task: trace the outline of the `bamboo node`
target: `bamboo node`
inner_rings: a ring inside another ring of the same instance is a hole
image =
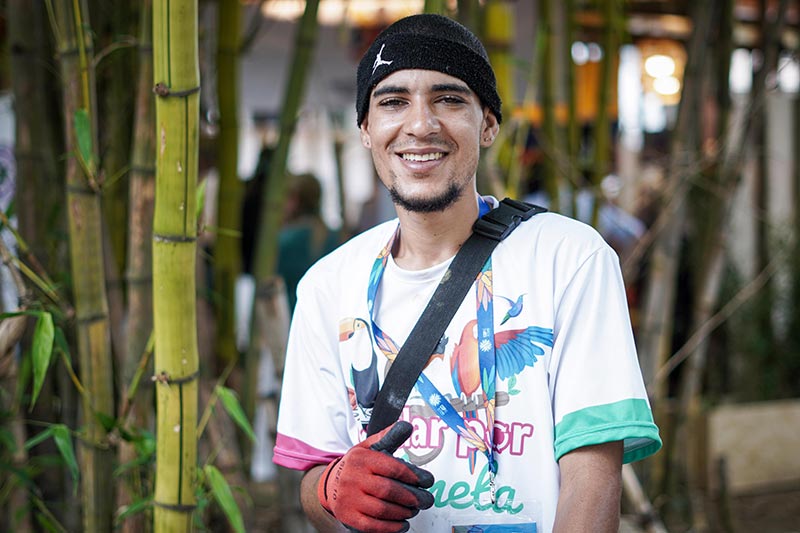
[[[196,241],[196,237],[192,236],[180,235],[166,235],[154,233],[153,236],[153,240],[158,242],[171,243],[191,243]]]
[[[153,504],[159,507],[169,510],[177,512],[186,513],[191,513],[196,509],[197,505],[177,504],[170,504],[159,502],[154,500]]]
[[[157,96],[164,97],[185,97],[191,95],[200,91],[200,86],[195,87],[180,91],[174,91],[169,88],[165,83],[159,82],[154,86],[153,91]]]
[[[199,369],[191,374],[182,377],[176,378],[171,378],[169,374],[165,371],[161,371],[160,373],[151,376],[151,381],[167,385],[181,385],[188,382],[198,379],[199,375]]]

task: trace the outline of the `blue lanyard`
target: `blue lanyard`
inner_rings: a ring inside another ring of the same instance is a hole
[[[487,458],[492,496],[494,502],[494,478],[497,472],[497,463],[494,456],[494,422],[496,370],[493,314],[492,263],[489,256],[475,282],[478,364],[483,401],[487,416],[486,432],[482,437],[468,425],[465,419],[422,372],[418,378],[415,387],[435,413],[452,429],[473,447],[469,460],[470,472],[474,474],[476,461],[477,451],[481,451]],[[393,360],[401,348],[374,321],[374,305],[379,285],[394,244],[400,230],[399,225],[375,260],[371,271],[368,288],[367,300],[372,332],[376,345],[388,359]],[[480,199],[480,216],[489,211],[489,207],[484,200]]]

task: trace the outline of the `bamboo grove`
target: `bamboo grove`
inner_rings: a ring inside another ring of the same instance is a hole
[[[244,56],[278,23],[262,18],[269,0],[5,0],[3,8],[6,61],[0,79],[13,102],[15,187],[13,203],[2,204],[0,252],[15,298],[0,319],[0,531],[169,532],[199,530],[299,530],[306,526],[296,498],[298,478],[284,469],[267,486],[250,478],[258,437],[250,425],[260,404],[259,365],[270,356],[279,383],[288,320],[283,283],[276,272],[288,181],[290,145],[301,117],[320,44],[349,46],[340,27],[334,40],[320,27],[321,1],[305,1],[285,45],[285,84],[256,89],[278,93],[275,143],[260,196],[253,269],[255,288],[245,348],[236,345],[235,283],[241,272],[242,210],[245,192],[240,174]],[[649,531],[728,530],[736,511],[724,495],[708,489],[709,464],[696,438],[710,409],[722,403],[798,398],[800,378],[800,215],[795,207],[788,227],[777,227],[768,216],[774,180],[769,155],[777,139],[769,106],[779,95],[774,81],[783,57],[797,54],[796,43],[780,37],[796,29],[795,1],[760,2],[751,47],[764,59],[753,66],[751,90],[734,98],[729,75],[740,23],[734,0],[713,0],[674,7],[691,23],[679,43],[685,54],[682,90],[665,141],[643,156],[664,171],[645,234],[620,258],[631,301],[640,361],[665,446],[660,454],[624,474],[624,511],[650,521]],[[551,210],[577,214],[579,192],[588,190],[594,199],[587,221],[598,226],[604,177],[617,172],[619,142],[618,75],[622,46],[638,43],[630,29],[634,3],[617,0],[535,1],[531,26],[522,29],[518,17],[528,4],[506,0],[424,1],[419,8],[455,18],[482,36],[497,74],[505,120],[498,141],[483,155],[478,177],[481,193],[522,197],[535,185],[551,199]],[[732,258],[729,229],[746,185],[759,214],[753,221],[752,275],[743,275]],[[573,61],[572,43],[596,42],[603,56],[587,68]],[[795,93],[790,118],[794,153],[800,152],[800,101]],[[800,205],[800,162],[791,160],[793,205]],[[219,174],[214,199],[207,198],[209,167]],[[337,140],[337,170],[344,168],[341,142]],[[339,199],[344,216],[347,187],[340,187]]]

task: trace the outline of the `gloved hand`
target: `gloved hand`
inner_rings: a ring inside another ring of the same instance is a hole
[[[407,531],[410,526],[407,520],[417,514],[419,510],[431,507],[434,502],[433,495],[425,489],[432,486],[434,479],[430,472],[392,456],[395,450],[411,435],[412,427],[408,422],[400,421],[353,447],[343,456],[331,462],[321,475],[318,486],[318,497],[323,507],[338,520],[353,530],[381,533],[397,533]]]

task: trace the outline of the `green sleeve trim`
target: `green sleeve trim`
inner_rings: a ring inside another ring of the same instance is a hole
[[[555,457],[557,462],[564,454],[581,447],[616,441],[624,441],[623,464],[640,460],[657,452],[661,447],[662,443],[649,406],[645,399],[629,399],[613,403],[590,407],[566,415],[555,427]]]

